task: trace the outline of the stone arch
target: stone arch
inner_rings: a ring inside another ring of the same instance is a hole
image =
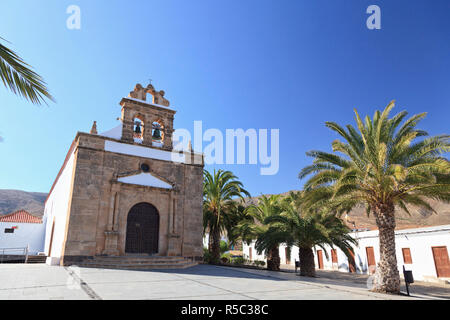
[[[160,144],[161,147],[164,146],[165,134],[165,126],[164,121],[160,118],[159,118],[152,121],[152,141],[157,144]],[[157,131],[159,131],[159,134],[160,138],[157,138]]]
[[[142,143],[144,141],[145,121],[145,116],[140,113],[137,113],[132,116],[133,130],[133,137],[134,141],[138,143]]]

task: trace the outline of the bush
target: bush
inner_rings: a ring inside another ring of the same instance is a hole
[[[220,253],[223,254],[229,250],[229,246],[227,242],[223,240],[221,240],[220,243]]]
[[[254,265],[257,266],[262,266],[263,267],[265,265],[265,261],[261,261],[257,260],[255,262],[254,260]]]
[[[203,261],[206,263],[210,263],[211,261],[211,255],[208,249],[206,248],[204,248],[203,251]]]
[[[226,253],[222,254],[220,259],[222,263],[228,263],[232,260],[231,259],[230,253]]]
[[[232,263],[237,264],[243,264],[245,263],[245,259],[242,257],[237,257],[233,259]]]

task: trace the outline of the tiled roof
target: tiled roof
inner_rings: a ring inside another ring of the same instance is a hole
[[[36,217],[24,210],[20,210],[3,216],[0,216],[0,222],[7,222],[26,223],[42,223],[42,219],[38,217]]]

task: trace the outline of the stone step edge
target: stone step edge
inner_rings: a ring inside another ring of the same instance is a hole
[[[102,264],[91,264],[87,265],[85,264],[81,264],[77,265],[78,267],[93,268],[115,269],[123,269],[140,270],[161,269],[182,269],[194,266],[198,264],[199,263],[193,262],[189,262],[191,263],[179,264],[154,265],[147,266],[143,265],[133,265],[129,266],[125,265],[106,265],[106,266]]]
[[[98,260],[98,261],[102,260],[107,261],[105,260],[111,261],[115,261],[130,260],[128,261],[137,260],[156,261],[161,260],[176,261],[181,260],[185,260],[188,258],[181,257],[177,257],[171,258],[167,257],[149,258],[137,258],[139,257],[134,258],[122,257],[118,258],[106,257],[95,257],[91,259],[85,259],[88,260]]]
[[[80,262],[80,264],[84,264],[109,265],[154,265],[173,264],[180,264],[189,263],[193,261],[170,261],[150,262],[138,262],[140,263],[123,261],[119,262],[111,262],[91,261],[82,261],[84,262]]]

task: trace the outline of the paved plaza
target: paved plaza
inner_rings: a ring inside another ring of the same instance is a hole
[[[358,277],[356,281],[343,278],[334,279],[330,277],[321,276],[313,279],[301,277],[289,272],[278,272],[206,265],[200,265],[180,270],[163,270],[139,271],[50,266],[43,264],[0,264],[0,299],[42,299],[46,300],[111,299],[152,299],[239,300],[256,299],[260,300],[277,299],[313,300],[334,299],[355,299],[359,300],[376,299],[450,299],[450,288],[432,287],[415,294],[413,286],[412,297],[379,294],[368,291],[365,281]]]

